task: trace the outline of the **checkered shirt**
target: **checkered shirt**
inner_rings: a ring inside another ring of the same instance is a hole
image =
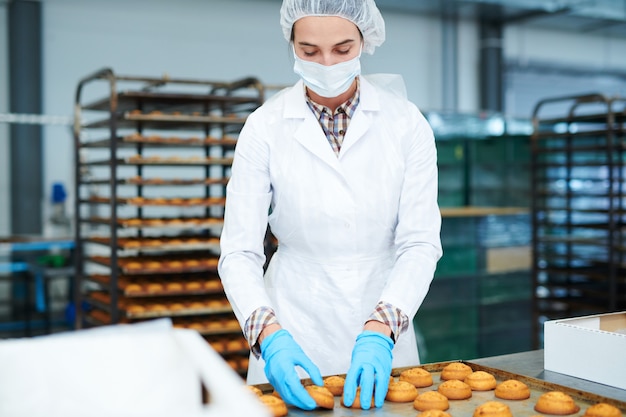
[[[360,101],[360,84],[357,76],[357,87],[354,95],[345,102],[335,109],[334,114],[329,107],[316,103],[306,94],[306,100],[309,107],[313,112],[318,120],[335,154],[339,156],[340,150],[351,119]]]
[[[269,307],[263,306],[254,311],[250,316],[245,324],[244,332],[253,353],[257,358],[260,357],[260,345],[257,343],[259,335],[266,326],[279,323],[273,310]],[[407,330],[409,322],[408,317],[399,309],[388,303],[381,301],[376,306],[373,312],[366,321],[375,320],[384,323],[390,327],[392,332],[391,337],[396,343],[399,336]]]

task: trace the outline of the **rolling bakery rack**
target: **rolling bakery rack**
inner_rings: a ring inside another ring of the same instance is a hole
[[[175,327],[196,329],[239,373],[246,373],[248,346],[223,291],[217,272],[219,252],[219,235],[223,222],[226,185],[238,134],[247,116],[264,101],[263,85],[252,77],[228,83],[183,79],[122,76],[107,68],[85,77],[78,83],[75,100],[74,136],[75,148],[76,277],[75,281],[76,327],[81,328],[107,324],[135,322],[160,317],[170,317]]]
[[[535,290],[534,299],[534,346],[541,347],[542,321],[576,316],[626,310],[626,242],[625,238],[626,182],[625,100],[596,94],[587,95],[551,98],[538,102],[533,113],[533,134],[531,139],[532,169],[533,277]]]

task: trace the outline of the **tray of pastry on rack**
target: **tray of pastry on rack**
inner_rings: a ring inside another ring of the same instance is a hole
[[[170,178],[166,179],[159,177],[151,177],[133,176],[122,180],[125,184],[140,185],[149,185],[153,186],[162,185],[174,186],[185,185],[226,185],[229,179],[228,177],[216,178],[191,178],[187,179],[179,178]]]
[[[173,257],[122,257],[118,258],[118,266],[124,274],[132,275],[143,274],[156,274],[163,273],[168,274],[190,272],[213,271],[217,271],[218,257],[201,257],[197,255]],[[110,257],[102,256],[92,256],[88,259],[95,263],[112,268]]]
[[[201,274],[169,275],[142,277],[136,277],[123,275],[117,276],[117,288],[127,297],[163,296],[182,295],[211,294],[223,294],[223,287],[221,281],[217,275],[213,274],[199,273]],[[111,286],[111,279],[109,275],[99,274],[93,274],[87,277],[90,280],[105,286]]]
[[[158,218],[118,218],[116,223],[120,226],[126,228],[164,228],[171,229],[184,228],[205,229],[211,229],[215,228],[220,229],[223,225],[223,219],[217,218],[185,217],[177,217],[173,218],[169,217],[160,217]],[[107,217],[91,217],[88,221],[95,224],[110,225],[111,219]]]
[[[202,236],[184,236],[176,237],[163,236],[159,237],[123,237],[117,239],[117,247],[121,249],[130,250],[148,250],[171,251],[204,250],[219,251],[219,238]],[[108,246],[111,246],[111,239],[108,237],[91,237],[86,240]]]
[[[117,204],[124,204],[136,206],[180,206],[184,207],[207,206],[225,206],[225,197],[199,197],[185,198],[175,197],[171,198],[155,197],[151,198],[147,197],[138,196],[136,197],[119,197],[115,200]],[[106,204],[111,204],[111,198],[102,196],[92,195],[86,201],[93,203]]]
[[[232,313],[232,308],[226,298],[222,295],[218,296],[189,296],[157,298],[159,297],[139,298],[119,297],[117,305],[120,310],[124,311],[126,317],[135,319],[207,314],[228,313]],[[97,307],[105,310],[109,308],[111,304],[111,297],[109,292],[103,291],[93,291],[87,294],[86,300]]]
[[[121,142],[133,144],[147,144],[154,145],[177,146],[235,146],[237,142],[237,138],[228,136],[221,138],[211,136],[201,137],[192,136],[192,137],[167,136],[151,135],[147,136],[138,133],[134,133],[120,138]]]
[[[230,166],[233,162],[233,158],[225,158],[201,156],[197,155],[191,156],[184,156],[176,155],[168,156],[154,155],[148,156],[136,154],[119,160],[119,162],[128,164],[139,165],[148,165],[152,164],[159,165],[225,165]]]
[[[222,354],[234,354],[249,353],[250,348],[248,343],[244,337],[241,334],[237,336],[214,336],[205,338],[207,341],[216,352]]]
[[[177,328],[192,329],[197,331],[203,335],[217,335],[231,333],[236,333],[241,334],[241,328],[234,315],[220,316],[210,315],[207,316],[176,317],[172,319],[173,327]],[[247,345],[240,344],[237,350],[247,349]]]
[[[118,198],[118,203],[139,206],[181,206],[185,207],[200,206],[225,206],[225,197],[208,197],[204,198],[200,197],[194,198],[166,198],[158,197],[150,198],[137,196],[139,197],[122,198]]]
[[[136,109],[122,113],[125,120],[143,121],[184,122],[195,122],[216,123],[221,122],[244,123],[248,116],[241,116],[235,113],[231,113],[223,115],[214,115],[196,111],[189,113],[176,110],[170,112],[166,112],[159,110],[154,110],[146,113],[140,109]]]

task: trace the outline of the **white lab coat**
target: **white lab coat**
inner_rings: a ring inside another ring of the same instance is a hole
[[[273,97],[251,115],[240,134],[227,191],[225,222],[221,238],[220,275],[228,298],[241,325],[261,306],[272,306],[282,327],[288,330],[324,375],[343,374],[348,371],[354,342],[377,303],[382,300],[399,308],[412,320],[427,293],[438,260],[442,253],[439,234],[441,219],[437,203],[437,179],[436,150],[432,131],[425,119],[413,104],[374,85],[362,77],[360,102],[347,131],[339,157],[335,155],[313,113],[306,105],[302,81]],[[399,336],[393,351],[393,367],[418,365],[419,359],[413,327],[410,322],[408,332]],[[271,229],[280,245],[263,277],[263,238],[269,220]],[[263,361],[251,356],[247,382],[253,384],[266,382]]]

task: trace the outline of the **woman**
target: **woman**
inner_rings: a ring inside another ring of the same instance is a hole
[[[268,379],[286,402],[308,410],[316,406],[299,381],[308,374],[315,384],[322,385],[322,375],[347,374],[343,400],[349,406],[354,402],[357,386],[361,386],[361,406],[368,410],[373,391],[376,408],[382,406],[387,390],[390,372],[393,367],[417,365],[419,361],[412,320],[427,292],[441,251],[439,235],[441,219],[437,203],[436,151],[432,131],[416,107],[405,99],[374,84],[360,74],[360,52],[371,53],[384,41],[384,22],[373,0],[283,0],[280,23],[294,53],[294,71],[302,77],[300,82],[271,98],[250,116],[240,135],[229,182],[219,268],[225,291],[252,349],[247,383],[256,384]],[[263,276],[263,240],[268,222],[280,245]]]

